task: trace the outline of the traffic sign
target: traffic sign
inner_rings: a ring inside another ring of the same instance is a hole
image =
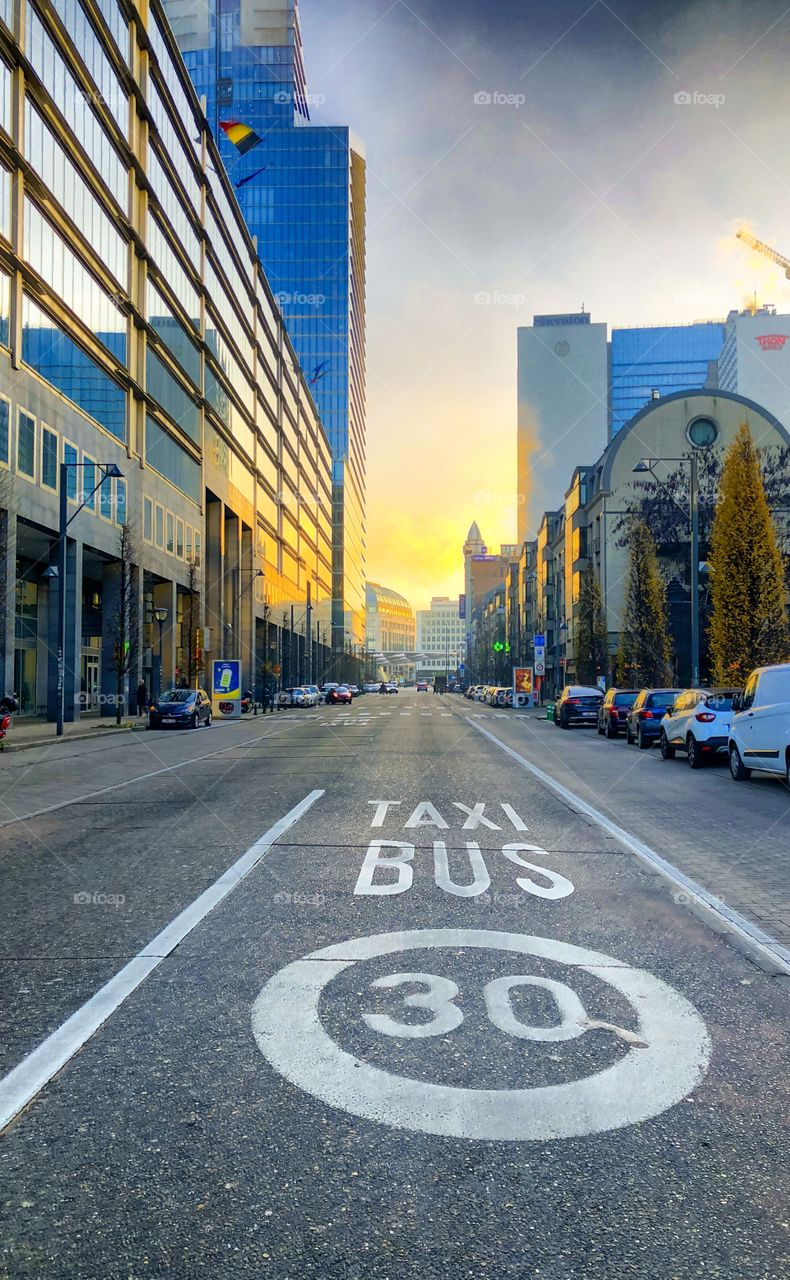
[[[253,1033],[264,1056],[286,1079],[327,1104],[383,1125],[456,1138],[507,1141],[544,1141],[610,1131],[646,1120],[676,1104],[696,1087],[705,1074],[710,1054],[709,1035],[696,1009],[672,987],[652,975],[606,955],[554,939],[477,929],[424,929],[362,937],[324,947],[278,971],[262,989],[252,1010]],[[452,1086],[398,1074],[364,1060],[342,1047],[324,1027],[319,1009],[334,979],[356,965],[352,989],[363,992],[358,1016],[371,1033],[412,1040],[451,1036],[477,1002],[486,1009],[490,1050],[480,1052],[484,1061],[493,1057],[502,1036],[528,1041],[537,1046],[521,1057],[519,1088],[473,1088]],[[463,948],[485,953],[512,953],[516,957],[514,974],[485,981],[481,993],[474,989],[474,964],[458,965],[459,984],[429,971],[432,952],[444,951],[443,965]],[[589,989],[578,982],[581,972],[597,980],[605,993],[612,988],[630,1007],[637,1032],[588,1016],[580,994]],[[572,1054],[563,1065],[562,1043],[605,1030],[619,1041],[608,1066],[580,1078]],[[514,988],[539,987],[553,1001],[558,1016],[545,1025],[530,1024],[510,997]],[[401,997],[403,1007],[420,1010],[420,1021],[394,1016],[394,997],[388,1014],[370,1010],[377,989],[397,992],[401,986],[419,990]],[[555,1082],[530,1085],[530,1064],[538,1053],[537,1044],[552,1043],[551,1061]],[[396,971],[376,976],[365,991],[364,962],[390,956]],[[568,982],[529,973],[531,957],[540,970],[548,960]]]
[[[534,634],[533,639],[533,643],[535,648],[541,648],[545,647],[545,634]]]
[[[460,662],[458,669],[459,676],[461,677],[465,676],[465,664]]]
[[[545,660],[536,658],[534,665],[535,676],[545,676],[546,671]]]

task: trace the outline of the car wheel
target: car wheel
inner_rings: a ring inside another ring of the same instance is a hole
[[[211,727],[212,721],[212,713],[210,710],[207,715],[205,723],[205,727]]]
[[[570,727],[567,716],[563,713],[561,713],[560,720],[560,725],[561,729],[568,731]]]
[[[597,732],[598,736],[603,736],[604,734],[604,729],[601,727],[600,723],[597,723]]]
[[[612,739],[618,736],[618,731],[611,722],[608,722],[605,730],[605,734],[608,739]]]
[[[197,712],[194,712],[189,720],[189,729],[197,729],[199,721]]]
[[[741,781],[749,779],[751,775],[751,770],[744,766],[740,753],[735,743],[731,743],[729,750],[729,758],[730,770],[732,778],[737,781]]]
[[[660,752],[663,760],[670,760],[674,758],[676,753],[675,748],[670,745],[664,730],[662,729],[660,733]]]
[[[637,732],[637,745],[640,750],[645,750],[649,748],[650,744],[645,738],[643,734],[641,724]]]
[[[790,751],[787,754],[786,760],[785,781],[788,788],[790,789]]]
[[[628,745],[633,745],[634,740],[631,731],[630,725],[627,722],[626,727],[626,740]]]
[[[705,762],[703,754],[698,745],[693,735],[689,734],[687,738],[687,757],[689,766],[694,770],[702,768]]]

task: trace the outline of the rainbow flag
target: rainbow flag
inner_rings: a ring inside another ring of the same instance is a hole
[[[249,126],[241,122],[235,121],[220,121],[219,126],[223,131],[228,139],[237,149],[240,154],[244,155],[258,145],[263,139]]]

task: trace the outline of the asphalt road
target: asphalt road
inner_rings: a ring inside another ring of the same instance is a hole
[[[465,1277],[777,1280],[787,1274],[787,979],[764,971],[688,910],[675,891],[570,797],[537,778],[531,764],[698,880],[705,870],[733,897],[741,867],[714,857],[728,839],[779,878],[787,799],[777,787],[738,788],[715,769],[700,776],[635,751],[451,699],[410,692],[185,734],[143,734],[9,756],[0,770],[3,1055],[0,1114],[18,1112],[0,1137],[1,1277],[70,1280]]]

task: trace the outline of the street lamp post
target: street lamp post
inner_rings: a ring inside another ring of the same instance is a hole
[[[158,625],[159,639],[159,646],[156,696],[158,697],[161,692],[162,682],[163,639],[163,626],[168,617],[168,609],[164,606],[157,606],[154,611],[154,616]]]
[[[57,685],[57,703],[56,736],[62,736],[64,729],[65,695],[65,646],[66,642],[67,528],[106,479],[123,478],[123,474],[115,463],[102,464],[96,463],[62,461],[59,466],[59,522],[58,573],[59,585],[58,608]],[[72,515],[68,518],[68,478],[69,468],[83,468],[88,466],[96,468],[101,477],[90,493],[84,496]]]
[[[699,613],[699,483],[698,460],[696,452],[692,449],[690,455],[673,458],[642,458],[633,469],[634,473],[650,473],[657,480],[653,469],[658,462],[688,463],[690,467],[689,513],[690,517],[690,544],[691,611],[690,630],[691,652],[691,684],[695,689],[700,685],[700,636]]]

